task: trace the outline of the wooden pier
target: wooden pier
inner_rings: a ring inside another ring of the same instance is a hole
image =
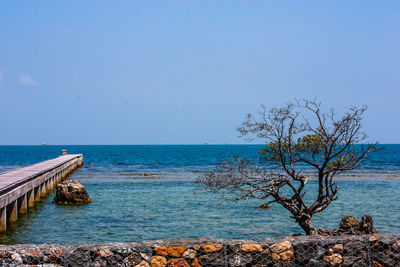
[[[63,149],[63,155],[59,157],[41,162],[36,164],[0,174],[0,232],[6,231],[7,227],[7,223],[15,223],[18,219],[18,215],[26,213],[38,202],[54,189],[56,185],[66,177],[70,173],[83,164],[83,154],[69,154]]]

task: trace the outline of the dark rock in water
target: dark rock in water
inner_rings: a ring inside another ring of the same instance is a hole
[[[62,183],[57,185],[57,190],[56,195],[53,201],[53,203],[65,205],[76,205],[87,204],[92,202],[89,197],[85,187],[78,182],[74,180],[70,181],[66,181]]]
[[[341,221],[337,230],[338,234],[359,235],[370,234],[374,234],[378,233],[376,229],[373,226],[373,221],[372,216],[368,215],[364,215],[362,218],[361,222],[357,220],[354,216],[350,215],[348,215],[343,217]]]
[[[148,173],[144,173],[143,176],[151,176],[152,178],[156,178],[159,177],[155,174]]]
[[[256,207],[257,208],[263,209],[267,209],[272,208],[267,204],[269,203],[265,203],[261,205]]]
[[[360,227],[360,223],[355,217],[351,215],[347,215],[342,218],[338,229],[351,233],[355,233],[359,228]]]
[[[378,233],[376,229],[373,226],[373,220],[372,216],[368,215],[364,215],[362,218],[360,227],[360,231],[364,233],[365,234],[374,234]]]
[[[355,217],[351,215],[347,215],[342,218],[338,228],[334,230],[322,229],[317,229],[318,235],[328,236],[349,235],[359,235],[378,234],[377,230],[373,227],[373,218],[369,215],[364,215],[361,221],[358,221]]]

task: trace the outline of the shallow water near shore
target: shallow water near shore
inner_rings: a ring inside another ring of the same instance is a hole
[[[224,145],[216,146],[195,145],[191,146],[0,146],[0,171],[5,171],[35,163],[58,156],[63,148],[68,149],[69,153],[84,153],[85,165],[73,173],[69,179],[76,179],[84,185],[94,203],[84,206],[59,206],[51,203],[55,193],[51,194],[25,216],[21,217],[17,224],[10,227],[5,234],[0,234],[0,242],[4,244],[27,243],[94,243],[139,241],[172,238],[195,238],[206,237],[234,239],[239,238],[262,239],[268,237],[279,237],[303,232],[292,220],[289,213],[278,205],[273,205],[269,210],[255,209],[263,202],[251,200],[236,202],[225,201],[215,194],[197,192],[198,186],[194,181],[201,171],[210,170],[221,159],[236,154],[249,158],[257,159],[257,150],[263,146],[251,145]],[[341,217],[348,214],[352,214],[359,218],[365,214],[373,215],[376,228],[382,233],[400,233],[400,145],[385,145],[385,149],[374,154],[356,170],[338,179],[339,197],[327,210],[315,216],[314,221],[315,226],[332,229],[337,227]],[[316,186],[315,181],[310,179],[307,200],[311,202]],[[146,173],[155,174],[157,178],[142,175]]]

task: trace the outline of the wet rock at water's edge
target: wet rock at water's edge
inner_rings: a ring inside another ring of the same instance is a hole
[[[62,183],[57,185],[57,190],[56,195],[53,201],[53,203],[57,204],[66,205],[80,205],[87,204],[92,202],[84,186],[82,185],[78,182],[74,180],[70,181],[66,181]]]
[[[369,215],[363,215],[361,221],[358,221],[355,217],[351,215],[348,215],[343,217],[339,225],[339,227],[336,231],[340,234],[355,235],[376,234],[378,233],[376,229],[374,228],[373,223],[373,218]]]

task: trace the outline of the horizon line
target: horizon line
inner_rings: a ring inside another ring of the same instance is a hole
[[[156,144],[45,144],[47,145],[39,144],[0,144],[0,146],[44,146],[42,147],[49,146],[159,146],[178,145],[184,146],[187,145],[197,145],[201,146],[216,145],[265,145],[265,143],[182,143],[160,144],[154,143]],[[400,143],[379,143],[376,145],[400,145]],[[367,143],[361,143],[364,144],[369,144]]]

